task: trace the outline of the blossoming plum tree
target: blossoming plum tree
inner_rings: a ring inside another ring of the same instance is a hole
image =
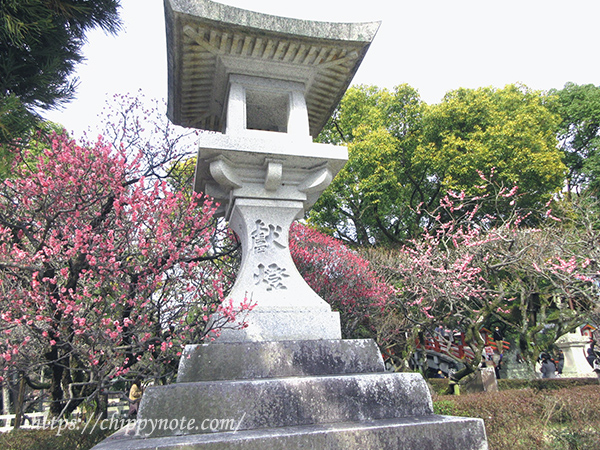
[[[507,189],[482,174],[481,196],[450,192],[443,197],[437,210],[423,216],[424,231],[421,237],[394,251],[371,250],[368,256],[380,273],[398,288],[395,313],[406,317],[411,324],[415,339],[421,339],[439,324],[462,331],[467,345],[471,348],[474,360],[463,359],[465,370],[456,375],[456,379],[473,372],[480,362],[484,343],[480,334],[481,328],[495,322],[504,325],[509,333],[516,337],[523,356],[532,363],[540,350],[585,321],[589,314],[600,307],[597,284],[600,275],[596,261],[598,234],[592,227],[574,224],[566,225],[549,208],[534,221],[541,224],[540,228],[527,227],[527,215],[515,208],[511,211],[507,206],[514,206],[518,188]],[[506,203],[500,209],[511,214],[479,216],[477,212],[485,202],[487,210],[492,210],[498,202]]]
[[[0,360],[5,371],[17,370],[29,381],[42,371],[49,382],[52,415],[70,413],[85,398],[100,398],[100,393],[111,381],[139,367],[158,381],[167,379],[173,371],[173,363],[185,343],[202,341],[210,331],[207,327],[209,315],[219,309],[223,321],[212,324],[213,330],[223,326],[238,326],[241,319],[235,313],[250,309],[249,304],[220,306],[228,286],[222,275],[222,267],[210,262],[227,255],[227,251],[215,249],[210,242],[214,239],[213,206],[210,200],[192,193],[174,192],[164,180],[156,176],[157,166],[141,164],[142,154],[116,148],[99,139],[94,145],[81,146],[64,136],[55,135],[41,156],[16,158],[13,175],[0,186],[0,256],[1,322]]]
[[[300,273],[312,289],[331,305],[333,309],[340,312],[343,338],[373,338],[384,351],[389,343],[398,341],[402,336],[396,333],[405,329],[389,322],[389,310],[393,308],[395,289],[371,269],[369,261],[339,241],[299,222],[295,222],[290,229],[290,250],[294,261]]]

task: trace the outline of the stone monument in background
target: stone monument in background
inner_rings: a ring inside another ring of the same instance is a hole
[[[347,89],[378,28],[379,23],[338,24],[289,19],[242,10],[206,0],[165,0],[169,75],[169,118],[176,124],[209,131],[200,134],[195,189],[214,197],[242,244],[242,265],[230,296],[236,305],[248,295],[257,305],[248,315],[246,328],[225,331],[211,344],[187,346],[181,360],[176,384],[146,389],[138,417],[145,427],[121,432],[98,445],[95,449],[253,449],[260,450],[329,449],[402,449],[455,450],[488,449],[482,420],[435,415],[427,385],[418,373],[386,373],[381,355],[373,340],[342,340],[339,315],[306,284],[293,264],[288,247],[288,230],[293,220],[302,217],[347,161],[347,148],[313,143],[312,139],[319,133]],[[235,424],[235,429],[203,428],[206,421]]]
[[[556,341],[555,345],[563,351],[564,359],[564,365],[563,372],[561,376],[565,378],[596,378],[597,374],[593,370],[586,358],[586,351],[590,341],[589,337],[583,336],[579,327],[574,332],[563,335]]]

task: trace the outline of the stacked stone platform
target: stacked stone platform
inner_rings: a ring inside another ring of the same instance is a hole
[[[370,340],[316,340],[300,341],[228,343],[188,346],[181,360],[177,383],[167,386],[147,388],[140,408],[139,423],[178,420],[185,419],[192,427],[159,428],[121,431],[94,448],[100,450],[242,449],[247,450],[340,449],[429,449],[487,449],[484,426],[480,419],[441,416],[433,414],[431,397],[425,382],[419,374],[385,372],[382,358],[375,343]],[[230,421],[236,430],[214,431],[200,427],[208,421]]]

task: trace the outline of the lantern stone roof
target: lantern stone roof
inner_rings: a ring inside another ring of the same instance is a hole
[[[174,124],[212,131],[223,131],[225,127],[225,107],[230,75],[246,75],[302,83],[308,111],[310,135],[316,138],[348,87],[379,27],[380,22],[360,23],[332,23],[286,18],[249,11],[206,0],[165,0],[168,62],[168,116]]]

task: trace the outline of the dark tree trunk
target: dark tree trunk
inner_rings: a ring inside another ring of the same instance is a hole
[[[48,366],[49,366],[51,372],[50,391],[51,398],[50,407],[50,413],[52,417],[59,417],[63,408],[64,392],[62,386],[62,381],[64,373],[64,368],[60,362],[58,362],[58,350],[56,346],[53,346],[50,352],[46,353],[46,358],[49,362]]]
[[[14,429],[18,429],[20,428],[23,416],[23,408],[25,393],[25,388],[26,384],[23,374],[20,374],[18,385],[18,391],[17,400],[15,403],[15,418]]]

